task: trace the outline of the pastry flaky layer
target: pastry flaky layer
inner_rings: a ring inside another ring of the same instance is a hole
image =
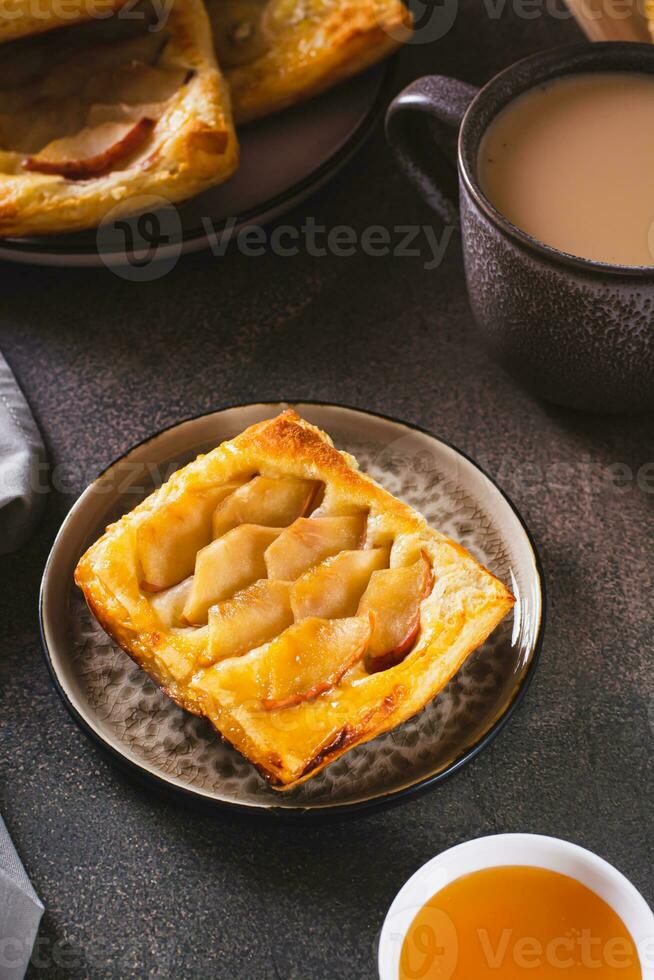
[[[206,0],[213,31],[218,60],[226,75],[231,89],[236,121],[242,123],[257,119],[312,97],[367,68],[391,53],[410,37],[412,29],[412,15],[400,0],[250,0]]]
[[[201,0],[137,0],[136,4],[122,0],[0,0],[0,238],[84,230],[134,213],[158,211],[165,203],[181,201],[227,179],[237,169],[239,152],[231,114],[240,125],[308,99],[387,56],[411,35],[411,16],[401,0],[208,0],[208,13]],[[144,235],[154,247],[162,240],[150,221]]]
[[[431,701],[513,606],[513,595],[462,547],[428,526],[423,517],[360,471],[352,456],[337,450],[325,433],[290,411],[257,424],[175,473],[164,485],[108,529],[79,561],[74,577],[99,623],[175,702],[204,717],[278,789],[296,786],[353,747],[404,722]]]
[[[144,0],[126,16],[122,10],[107,18],[0,45],[0,238],[77,230],[99,225],[110,212],[112,219],[182,200],[228,178],[238,166],[238,145],[232,121],[229,91],[216,62],[209,23],[202,0],[174,0],[162,25],[150,0]]]

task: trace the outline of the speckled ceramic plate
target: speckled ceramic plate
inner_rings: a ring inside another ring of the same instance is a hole
[[[338,172],[349,160],[366,139],[390,100],[396,60],[392,59],[337,86],[315,99],[244,127],[238,134],[241,148],[240,165],[235,175],[227,181],[172,209],[173,215],[161,219],[167,243],[157,245],[156,258],[159,263],[174,262],[182,254],[212,247],[212,237],[231,237],[246,226],[261,225],[276,219],[304,200]],[[123,235],[106,232],[100,235],[94,230],[70,234],[17,239],[0,239],[0,258],[25,263],[59,267],[120,266],[126,263],[126,244]]]
[[[249,763],[219,737],[206,721],[193,716],[174,705],[93,620],[73,582],[73,570],[80,555],[111,521],[130,509],[176,468],[257,421],[275,415],[287,405],[276,403],[233,407],[180,423],[132,449],[99,477],[77,500],[59,532],[44,572],[41,597],[41,625],[47,661],[65,703],[82,727],[121,761],[158,784],[208,804],[268,813],[306,816],[349,811],[395,801],[444,778],[474,756],[505,723],[525,691],[536,664],[542,632],[544,596],[540,564],[527,529],[507,497],[477,465],[453,447],[418,427],[355,409],[325,404],[295,403],[298,412],[330,434],[338,447],[354,453],[362,467],[394,494],[420,510],[433,525],[461,543],[511,588],[517,599],[513,612],[428,707],[397,729],[356,748],[297,789],[281,794],[270,789]]]

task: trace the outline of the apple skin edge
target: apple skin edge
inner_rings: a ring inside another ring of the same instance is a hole
[[[433,570],[424,549],[421,554],[425,567],[423,591],[413,619],[403,640],[392,649],[380,655],[370,656],[367,651],[374,628],[375,614],[370,610],[370,630],[367,640],[353,654],[346,664],[333,675],[306,691],[295,694],[283,699],[263,699],[262,706],[266,711],[281,710],[314,699],[337,684],[348,669],[365,656],[365,667],[371,673],[377,673],[398,665],[406,656],[415,644],[420,628],[420,604],[431,592],[434,582]],[[151,583],[142,582],[140,588],[152,593],[160,592],[161,588]],[[315,489],[308,497],[305,513],[315,496]]]
[[[264,710],[269,711],[278,710],[294,706],[304,702],[313,700],[338,684],[344,675],[351,667],[365,656],[370,640],[374,626],[374,614],[369,612],[369,628],[367,636],[347,660],[329,677],[303,692],[295,694],[283,699],[264,699],[260,702]]]
[[[137,123],[118,141],[100,153],[86,159],[72,160],[53,160],[41,159],[37,156],[28,156],[23,162],[23,168],[27,171],[60,176],[70,180],[83,180],[101,176],[108,173],[119,163],[137,151],[149,137],[155,125],[155,121],[149,118],[143,118]]]
[[[422,549],[421,556],[425,565],[425,582],[420,600],[417,607],[415,617],[412,621],[405,637],[395,648],[383,654],[373,657],[369,655],[366,658],[366,668],[371,673],[376,673],[398,665],[410,651],[415,643],[420,629],[420,603],[431,593],[434,583],[434,573],[426,553]]]
[[[373,657],[369,656],[366,659],[366,667],[370,673],[376,673],[390,668],[400,663],[413,646],[419,631],[420,623],[420,613],[418,608],[416,616],[405,639],[396,647],[392,650],[382,655]]]

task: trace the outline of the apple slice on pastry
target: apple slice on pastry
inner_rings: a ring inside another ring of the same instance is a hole
[[[211,607],[209,611],[209,640],[207,654],[204,663],[209,664],[231,657],[239,656],[271,640],[294,622],[289,599],[289,583],[262,579],[231,597]]]
[[[290,600],[296,622],[308,617],[333,618],[342,618],[355,615],[361,598],[373,572],[388,565],[389,548],[344,551],[327,559],[301,576],[291,587]]]
[[[420,608],[422,600],[427,597],[433,585],[433,576],[430,563],[422,554],[418,561],[408,566],[385,569],[373,573],[359,605],[357,615],[374,614],[374,626],[366,659],[367,668],[373,672],[386,669],[401,662],[414,645],[420,628]]]
[[[305,513],[314,495],[316,485],[313,481],[297,479],[269,478],[258,475],[223,501],[217,508],[213,517],[213,537],[216,538],[240,524],[249,523],[274,527],[285,527]]]
[[[162,625],[167,628],[175,627],[180,628],[188,626],[183,616],[184,608],[191,590],[193,578],[190,576],[178,584],[155,594],[150,599],[150,605],[157,615]]]
[[[218,486],[197,489],[193,488],[170,494],[171,500],[160,491],[158,505],[150,517],[139,526],[136,536],[137,551],[142,571],[141,586],[150,592],[166,589],[179,583],[194,571],[197,553],[212,540],[211,526],[212,516],[217,505],[237,489],[242,484],[234,480]]]
[[[150,136],[156,122],[147,116],[134,123],[108,122],[89,127],[74,135],[55,140],[42,149],[37,155],[26,157],[22,164],[25,170],[38,173],[60,175],[70,180],[82,180],[104,175],[124,163],[141,149]]]
[[[299,518],[283,531],[266,552],[265,559],[268,577],[272,579],[293,580],[324,559],[345,549],[349,550],[358,548],[361,544],[365,530],[366,514],[352,516],[321,518]]]
[[[369,618],[352,617],[347,619],[333,620],[310,618],[292,626],[271,643],[267,650],[264,669],[265,681],[263,707],[270,711],[286,708],[315,698],[337,685],[348,670],[364,656],[371,634],[371,622]]]
[[[336,686],[347,671],[363,657],[367,648],[371,632],[370,618],[351,617],[346,619],[334,620],[310,618],[289,627],[270,643],[237,660],[226,660],[197,677],[196,685],[199,690],[211,685],[224,685],[225,689],[237,689],[245,693],[248,703],[258,702],[265,712],[285,709],[314,699]]]
[[[238,591],[266,576],[266,568],[264,557],[267,548],[281,533],[280,529],[242,524],[198,551],[192,585],[184,610],[184,617],[189,623],[200,625],[207,622],[207,616],[210,607],[233,595]]]

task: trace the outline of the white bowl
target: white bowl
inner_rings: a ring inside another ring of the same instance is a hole
[[[485,837],[458,845],[433,858],[419,869],[404,885],[391,905],[384,922],[380,938],[378,964],[381,980],[398,980],[401,949],[407,932],[416,914],[431,897],[450,883],[463,875],[487,868],[508,865],[533,866],[565,874],[577,880],[601,897],[622,919],[638,950],[643,980],[654,980],[654,914],[636,888],[615,868],[597,855],[576,845],[556,838],[526,834],[505,834]],[[446,963],[445,954],[440,966],[442,980],[447,980],[455,974],[456,956]],[[455,926],[447,919],[442,928],[452,931]]]

